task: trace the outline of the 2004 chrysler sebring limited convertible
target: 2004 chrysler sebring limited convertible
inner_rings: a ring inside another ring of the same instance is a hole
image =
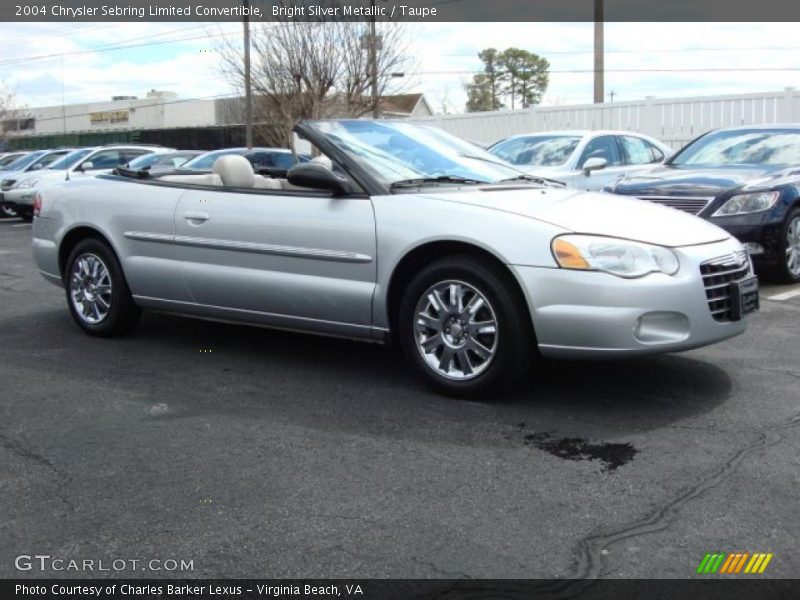
[[[68,307],[77,323],[88,333],[104,337],[123,333],[135,325],[141,308],[377,341],[397,340],[410,363],[441,392],[459,396],[492,395],[524,373],[535,354],[553,357],[614,357],[685,350],[717,342],[744,332],[746,315],[758,307],[757,281],[742,245],[718,227],[680,211],[634,199],[578,191],[525,175],[480,149],[433,128],[404,123],[344,120],[301,122],[294,130],[316,148],[317,159],[291,167],[285,180],[258,176],[241,156],[222,156],[208,173],[171,171],[154,175],[118,169],[115,174],[69,182],[44,190],[37,200],[33,239],[35,257],[43,277],[66,288]]]

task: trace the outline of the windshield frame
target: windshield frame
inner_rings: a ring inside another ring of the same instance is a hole
[[[495,181],[478,182],[474,184],[469,183],[429,182],[418,187],[434,186],[451,187],[460,187],[466,185],[493,185],[507,180],[525,174],[522,170],[504,163],[497,157],[469,143],[438,129],[424,125],[394,120],[378,121],[354,119],[326,119],[321,120],[304,120],[295,125],[295,132],[310,142],[342,167],[354,181],[370,195],[388,195],[394,193],[414,193],[414,186],[396,186],[394,191],[391,185],[406,180],[402,178],[392,181],[387,181],[379,178],[364,160],[358,160],[355,154],[344,150],[341,146],[330,139],[331,134],[319,126],[323,124],[374,123],[386,126],[414,127],[431,130],[430,135],[456,138],[456,142],[463,145],[464,152],[455,153],[472,162],[477,154],[476,164],[491,163],[503,170],[502,176],[498,171]],[[420,173],[416,177],[424,178],[425,174]],[[398,166],[403,164],[398,162]]]
[[[800,136],[800,128],[787,127],[778,125],[774,127],[745,127],[733,129],[717,129],[709,131],[697,137],[688,143],[662,163],[665,166],[670,166],[688,168],[712,168],[739,167],[773,169],[780,169],[797,166],[793,164],[745,163],[676,163],[675,161],[688,151],[711,136],[721,133],[737,133],[744,135],[751,133],[762,132],[771,135],[777,133],[793,133]]]

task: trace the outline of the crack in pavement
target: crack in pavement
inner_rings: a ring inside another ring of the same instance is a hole
[[[765,367],[760,367],[752,365],[745,365],[743,364],[739,367],[758,371],[763,372],[781,374],[787,375],[796,378],[800,379],[800,373],[787,369],[773,369]]]
[[[464,579],[472,579],[471,576],[461,571],[448,571],[441,568],[431,561],[422,560],[416,557],[411,557],[412,562],[428,567],[435,573],[451,580],[455,576]]]
[[[75,512],[75,507],[64,492],[65,485],[70,481],[70,477],[61,472],[48,458],[36,452],[24,444],[0,431],[0,446],[5,449],[23,459],[31,461],[52,471],[57,477],[59,481],[58,487],[59,491],[58,497],[62,502],[71,512]]]
[[[757,450],[770,447],[780,442],[784,438],[777,432],[800,426],[800,412],[786,420],[760,430],[756,439],[736,451],[718,467],[696,484],[687,488],[666,504],[639,520],[633,523],[608,532],[589,535],[578,542],[576,572],[570,577],[571,581],[542,587],[542,591],[556,593],[558,598],[571,598],[581,593],[599,578],[603,567],[603,550],[620,541],[657,532],[668,528],[683,506],[719,484],[730,476],[744,459]]]

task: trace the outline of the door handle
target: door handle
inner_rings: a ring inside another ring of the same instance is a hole
[[[201,223],[209,220],[211,216],[206,213],[194,211],[188,211],[183,213],[183,218],[190,221],[195,222],[199,222]]]

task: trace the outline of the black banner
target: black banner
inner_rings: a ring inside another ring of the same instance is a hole
[[[42,599],[51,600],[129,599],[198,600],[287,600],[331,600],[335,599],[375,600],[551,600],[574,598],[589,600],[673,600],[788,600],[800,597],[800,580],[771,580],[753,576],[732,576],[724,578],[699,577],[694,579],[674,580],[630,580],[612,579],[590,580],[257,580],[113,580],[109,579],[35,580],[0,580],[0,597],[4,600]]]
[[[196,21],[237,21],[247,16],[254,21],[307,21],[366,20],[420,22],[590,22],[596,20],[598,6],[602,15],[597,19],[609,22],[747,22],[800,21],[800,3],[786,0],[728,0],[600,0],[599,4],[594,0],[265,0],[236,1],[220,0],[12,0],[0,7],[0,21],[36,22],[71,21],[77,22]]]

